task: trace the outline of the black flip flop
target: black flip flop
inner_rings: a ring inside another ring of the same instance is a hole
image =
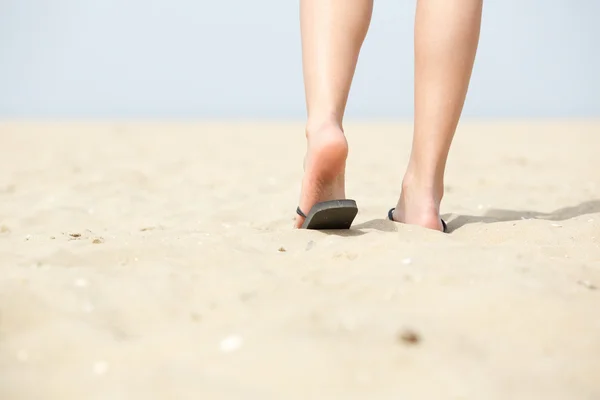
[[[355,200],[334,200],[317,203],[313,206],[307,216],[298,206],[296,211],[298,215],[302,216],[305,220],[301,228],[305,229],[320,230],[345,230],[350,228],[358,212],[357,206]]]
[[[448,233],[448,229],[447,224],[443,219],[440,219],[443,227],[443,231],[444,233]],[[393,217],[393,213],[395,209],[396,208],[391,208],[388,213],[388,219],[392,221],[394,221]]]

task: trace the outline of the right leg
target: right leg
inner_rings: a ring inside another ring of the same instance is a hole
[[[415,22],[415,115],[413,143],[409,164],[402,183],[402,191],[393,216],[397,221],[421,226],[432,229],[441,230],[442,226],[439,214],[440,205],[444,191],[444,176],[447,158],[453,138],[463,107],[471,76],[479,40],[483,0],[418,0]]]
[[[342,122],[348,96],[360,50],[366,36],[372,13],[373,0],[301,0],[301,21],[303,65],[308,118],[306,128],[307,146],[299,207],[307,214],[316,202],[345,198],[344,172],[348,149],[348,145],[343,131]],[[295,227],[300,227],[305,219],[297,215]]]

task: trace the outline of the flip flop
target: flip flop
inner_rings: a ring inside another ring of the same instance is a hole
[[[443,233],[448,233],[448,229],[447,224],[444,220],[440,218],[443,228]],[[396,208],[391,208],[388,213],[388,219],[395,222],[393,218],[393,213],[395,209]]]
[[[354,219],[359,211],[354,200],[333,200],[318,203],[313,206],[307,216],[298,206],[296,213],[305,219],[301,229],[324,230],[345,230],[350,228]]]

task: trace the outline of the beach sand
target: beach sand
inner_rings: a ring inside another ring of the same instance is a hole
[[[351,148],[347,174],[347,195],[357,201],[360,211],[350,232],[334,233],[292,230],[305,146],[302,123],[88,123],[0,122],[0,400],[142,399],[541,399],[600,400],[600,121],[464,122],[460,125],[449,160],[442,213],[452,233],[446,234],[386,221],[386,213],[396,202],[411,143],[411,125],[399,123],[348,123],[346,129]]]

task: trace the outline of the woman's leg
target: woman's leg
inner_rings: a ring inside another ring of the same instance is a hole
[[[442,226],[439,216],[439,210],[444,190],[444,173],[449,150],[462,110],[470,79],[479,39],[482,9],[482,0],[418,0],[415,27],[415,115],[413,144],[409,164],[403,181],[402,190],[394,215],[394,220],[440,230]]]
[[[306,215],[313,205],[321,201],[345,198],[344,172],[348,150],[348,146],[343,130],[342,121],[351,84],[362,44],[366,36],[372,13],[373,0],[301,0],[301,23],[304,77],[308,118],[306,128],[307,146],[299,207]],[[297,215],[295,226],[300,227],[305,219]]]

